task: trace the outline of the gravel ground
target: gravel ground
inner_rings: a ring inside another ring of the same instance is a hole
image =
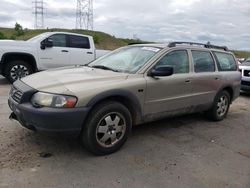
[[[135,127],[128,141],[122,149],[118,152],[108,156],[97,157],[92,155],[86,151],[81,146],[77,140],[57,137],[51,137],[30,131],[9,120],[8,117],[10,113],[7,103],[8,94],[10,86],[4,78],[0,77],[0,187],[21,187],[25,188],[34,187],[58,187],[62,188],[77,187],[141,187],[202,188],[210,187],[249,188],[250,186],[250,94],[242,94],[232,105],[227,118],[221,122],[210,122],[206,120],[202,114],[197,114],[170,119],[161,120],[156,122]]]

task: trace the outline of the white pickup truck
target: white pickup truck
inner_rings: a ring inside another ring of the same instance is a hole
[[[103,55],[110,51],[104,50],[96,50],[93,39],[91,36],[77,34],[73,33],[59,32],[47,32],[36,36],[26,41],[18,41],[4,40],[0,41],[0,74],[7,78],[11,82],[35,72],[64,66],[77,65],[82,65],[86,64]]]

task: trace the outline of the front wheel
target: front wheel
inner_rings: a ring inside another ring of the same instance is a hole
[[[228,92],[224,90],[217,94],[217,96],[215,98],[213,105],[210,110],[206,112],[208,118],[214,121],[219,121],[223,120],[226,116],[228,112],[230,105],[230,96]]]
[[[81,136],[83,143],[88,150],[93,153],[97,155],[104,155],[112,153],[120,149],[126,141],[131,130],[132,124],[131,115],[128,109],[122,104],[118,102],[113,101],[109,102],[105,102],[100,104],[93,109],[88,118],[83,128],[82,136]]]
[[[29,75],[33,73],[32,67],[26,62],[21,60],[16,60],[14,61],[8,62],[5,68],[5,74],[7,79],[12,83],[17,80]]]

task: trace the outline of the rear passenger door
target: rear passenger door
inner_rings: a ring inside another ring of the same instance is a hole
[[[181,110],[183,112],[188,111],[188,107],[190,107],[191,88],[192,88],[190,83],[189,76],[190,76],[189,69],[189,58],[187,50],[175,50],[170,52],[169,52],[160,59],[154,66],[165,65],[172,66],[174,70],[174,74],[170,76],[153,78],[154,77],[146,76],[147,88],[146,93],[145,104],[144,109],[145,109],[144,113],[146,116],[153,117],[158,118],[156,117],[163,116],[173,114],[173,115],[177,113]],[[154,116],[151,115],[154,114]]]
[[[70,55],[70,61],[72,65],[83,65],[88,63],[94,60],[95,56],[95,48],[90,45],[94,43],[93,42],[91,43],[88,37],[75,35],[69,35],[69,39]]]
[[[192,90],[193,96],[191,100],[192,106],[196,107],[198,105],[210,105],[213,101],[216,94],[221,86],[221,77],[216,69],[216,67],[214,59],[212,55],[209,51],[195,50],[191,50],[192,61],[193,63],[192,84]]]
[[[220,75],[225,79],[221,80],[221,84],[224,86],[231,86],[229,87],[233,88],[234,92],[233,91],[234,96],[238,96],[240,91],[241,81],[241,74],[238,70],[238,65],[235,58],[234,57],[231,53],[226,52],[222,52],[214,51],[213,53],[217,63],[218,70],[220,73]],[[245,79],[243,78],[242,78],[243,80]]]

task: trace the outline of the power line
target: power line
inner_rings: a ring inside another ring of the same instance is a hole
[[[76,29],[82,29],[93,30],[93,0],[77,0],[76,17]]]
[[[43,29],[44,27],[44,4],[43,0],[36,0],[31,3],[35,4],[33,6],[33,13],[35,16],[34,21],[35,19],[34,28],[37,29]]]

